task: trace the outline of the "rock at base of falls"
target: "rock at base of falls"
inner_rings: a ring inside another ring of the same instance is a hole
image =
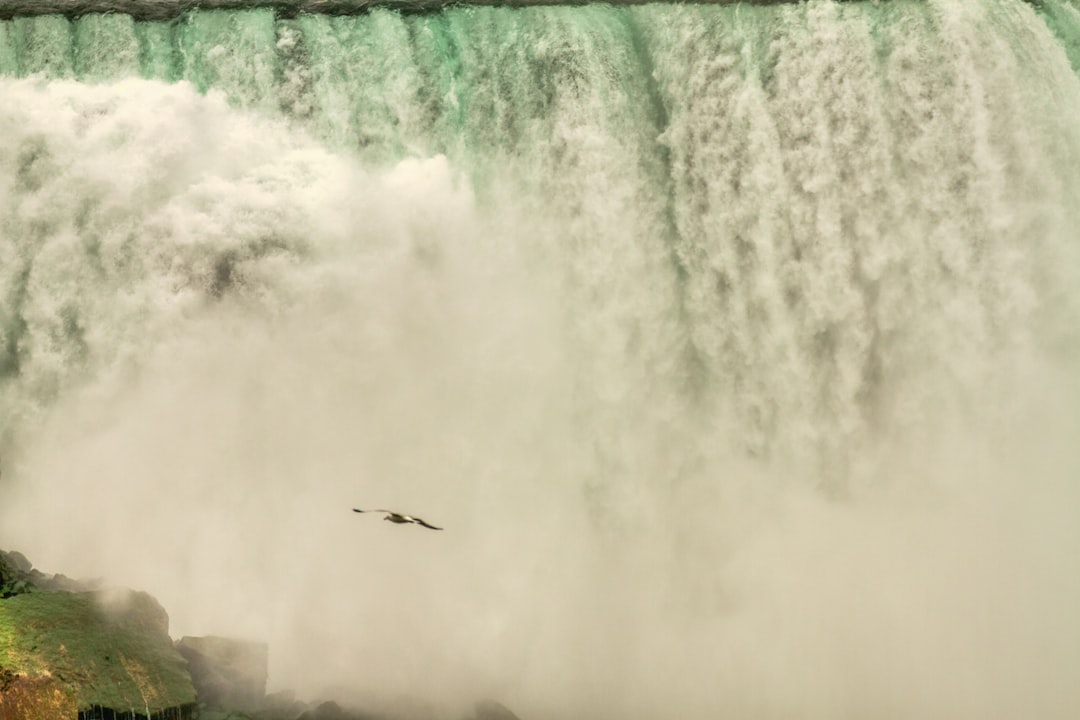
[[[75,592],[32,589],[0,600],[0,720],[50,720],[57,718],[145,717],[154,720],[188,720],[196,715],[196,695],[184,659],[174,647],[168,633],[168,617],[161,605],[147,593],[121,589]]]
[[[225,709],[250,712],[262,707],[268,674],[268,646],[264,643],[247,641],[213,636],[199,637],[185,636],[176,643],[177,650],[187,660],[190,673],[201,704],[210,709]]]
[[[349,708],[329,699],[305,703],[286,690],[266,695],[269,651],[265,643],[217,637],[184,637],[174,642],[169,635],[169,618],[164,608],[149,593],[102,587],[99,581],[88,582],[39,572],[20,553],[0,552],[0,720],[236,720],[427,720],[433,714],[410,707]],[[518,720],[517,716],[498,702],[483,699],[460,720]]]

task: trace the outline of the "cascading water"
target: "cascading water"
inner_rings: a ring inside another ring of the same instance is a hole
[[[407,698],[445,709],[486,694],[530,717],[1072,718],[1080,709],[1080,574],[1080,83],[1080,6],[1073,0],[813,2],[795,5],[448,9],[430,14],[278,17],[271,9],[189,12],[170,22],[139,22],[126,15],[40,16],[0,22],[0,547],[22,550],[44,568],[146,588],[170,610],[174,634],[244,634],[271,643],[271,685],[377,705]],[[398,506],[447,528],[443,534],[358,521],[352,505]]]

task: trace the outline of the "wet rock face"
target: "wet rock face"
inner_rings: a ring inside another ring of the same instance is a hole
[[[212,636],[202,637],[185,637],[176,643],[176,648],[186,661],[201,704],[210,709],[226,709],[245,712],[252,712],[260,708],[264,700],[268,671],[268,649],[267,644]]]

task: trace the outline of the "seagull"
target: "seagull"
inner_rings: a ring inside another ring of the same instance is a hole
[[[357,508],[353,508],[353,512],[359,513],[372,512],[379,512],[386,513],[384,520],[399,524],[411,523],[420,525],[433,530],[442,530],[443,528],[434,526],[417,517],[398,513],[393,511],[382,509],[374,509],[364,510]]]

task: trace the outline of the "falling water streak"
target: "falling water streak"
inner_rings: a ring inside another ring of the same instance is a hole
[[[644,377],[695,378],[690,395],[711,398],[709,412],[752,456],[779,459],[839,491],[852,479],[851,450],[877,431],[905,432],[992,381],[985,348],[1025,346],[1036,269],[1018,249],[1020,237],[1055,237],[1056,229],[1029,212],[1027,226],[997,217],[1006,197],[1068,197],[1074,173],[1040,173],[1041,160],[1075,147],[1032,147],[1043,135],[1027,131],[1055,113],[1021,109],[1048,96],[1016,84],[1017,35],[1030,35],[1023,48],[1050,46],[1031,9],[1003,1],[995,12],[899,2],[878,8],[823,2],[782,9],[759,7],[462,9],[414,18],[377,10],[365,16],[276,19],[272,9],[190,13],[174,24],[137,22],[124,15],[20,18],[0,24],[0,72],[93,82],[134,75],[190,81],[199,91],[223,91],[232,104],[289,121],[376,167],[441,152],[469,171],[483,201],[496,205],[540,203],[528,212],[553,213],[567,259],[568,307],[591,301],[592,314],[575,322],[597,368],[580,378],[590,411],[612,398],[613,418],[624,415],[619,402],[641,390]],[[1041,6],[1053,30],[1067,34],[1075,7],[1052,1]],[[951,365],[965,368],[951,395],[927,381]],[[641,359],[639,369],[621,376],[605,370],[625,357]],[[897,172],[913,177],[915,193],[898,192],[891,184]],[[1075,304],[1059,277],[1040,289]],[[926,325],[946,302],[959,322]],[[684,413],[653,398],[646,405],[660,415]],[[946,334],[929,343],[912,342],[926,328]],[[1008,93],[985,87],[987,82],[1013,83]],[[687,358],[699,358],[706,372],[692,372]],[[995,338],[993,324],[1019,335]],[[659,105],[663,128],[647,109]],[[968,148],[951,140],[972,137]]]
[[[362,17],[307,16],[281,21],[271,9],[190,13],[174,24],[135,22],[123,15],[20,18],[0,23],[0,72],[93,82],[129,76],[189,80],[199,91],[222,91],[233,105],[288,120],[378,168],[406,157],[445,153],[469,173],[483,203],[525,205],[528,212],[552,213],[567,264],[568,308],[589,301],[593,313],[574,322],[597,367],[580,378],[585,395],[622,399],[640,390],[645,376],[696,377],[691,393],[713,399],[712,413],[752,456],[779,458],[840,489],[851,477],[850,450],[875,432],[915,428],[991,381],[987,347],[1024,349],[1036,300],[1034,254],[1020,252],[1021,241],[1057,237],[1069,219],[1040,199],[1069,197],[1076,180],[1061,158],[1077,152],[1071,143],[1049,147],[1056,108],[1034,111],[1065,82],[1054,49],[1030,8],[999,2],[993,10],[899,2],[880,7],[822,2],[783,9],[760,7],[461,9],[417,18],[378,10]],[[1057,69],[1049,89],[1030,90],[1018,81],[1021,60]],[[1067,34],[1077,9],[1066,2],[1041,5],[1054,31]],[[1050,274],[1038,290],[1075,306],[1064,278]],[[953,365],[965,369],[945,395],[929,380]],[[624,357],[640,359],[639,369],[622,376],[605,371]],[[1029,203],[1007,218],[999,209],[1018,197]],[[911,193],[891,186],[897,173],[907,176]],[[926,324],[942,311],[954,313],[953,322]],[[912,340],[928,329],[942,334],[929,343]],[[696,356],[707,370],[694,374],[686,363]],[[1043,58],[1021,57],[1035,47],[1050,48]],[[664,128],[647,109],[658,104]],[[1048,258],[1068,248],[1043,246]]]

